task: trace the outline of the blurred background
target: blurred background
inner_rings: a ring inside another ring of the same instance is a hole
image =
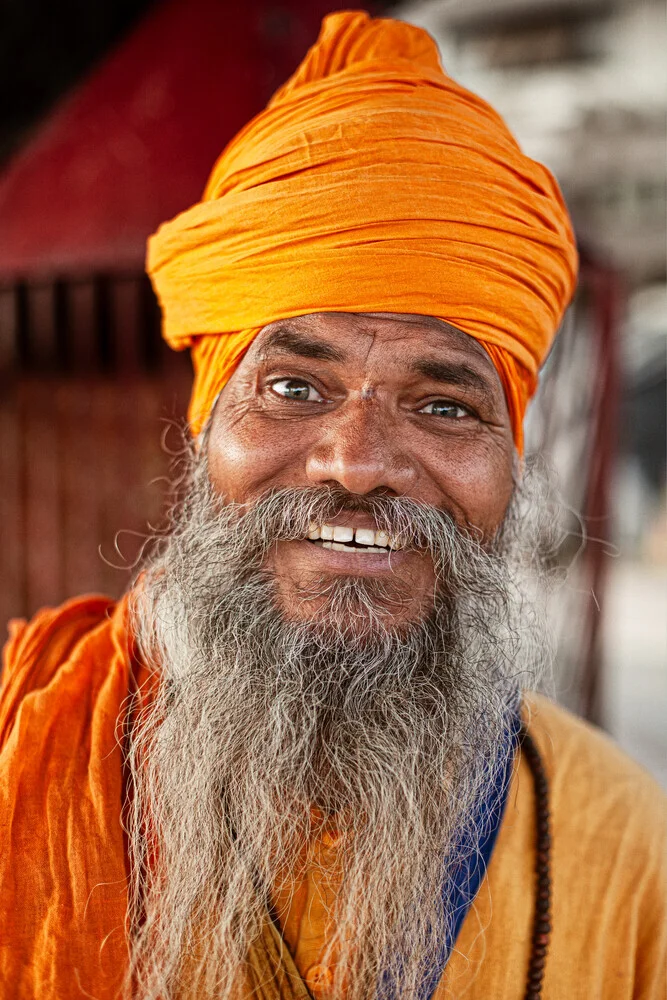
[[[23,616],[84,591],[121,594],[148,526],[160,521],[172,446],[176,447],[190,387],[189,358],[169,351],[160,343],[158,307],[142,270],[146,237],[162,222],[198,200],[213,162],[231,136],[264,105],[316,38],[322,15],[340,6],[329,0],[77,0],[4,2],[0,5],[0,82],[7,99],[0,112],[0,620]],[[569,534],[557,559],[571,568],[553,609],[557,641],[557,696],[572,709],[602,725],[667,786],[667,559],[666,478],[667,240],[667,27],[664,0],[424,0],[361,7],[421,24],[438,40],[447,72],[498,108],[527,152],[555,171],[572,212],[582,256],[581,286],[551,356],[528,420],[528,452],[543,455],[557,471]]]

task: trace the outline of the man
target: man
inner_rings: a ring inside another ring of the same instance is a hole
[[[524,157],[492,109],[444,76],[431,38],[408,25],[349,12],[326,18],[319,41],[267,109],[233,140],[214,169],[204,201],[162,228],[151,242],[148,266],[163,306],[166,337],[174,347],[192,346],[196,374],[190,413],[193,444],[184,500],[171,528],[123,602],[81,598],[12,627],[2,691],[2,996],[49,998],[370,998],[663,998],[665,987],[665,807],[658,787],[601,735],[526,689],[539,682],[547,663],[536,552],[548,542],[549,516],[521,462],[523,412],[574,284],[576,261],[570,224],[556,184],[544,168]]]

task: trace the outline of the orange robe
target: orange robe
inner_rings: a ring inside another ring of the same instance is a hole
[[[102,598],[82,598],[40,613],[30,624],[14,623],[6,652],[0,699],[0,899],[3,916],[0,932],[0,998],[67,1000],[88,996],[108,1000],[117,997],[127,960],[124,926],[126,910],[126,860],[121,821],[123,791],[122,753],[115,734],[127,694],[141,678],[127,631],[125,602],[116,605]],[[665,796],[651,778],[597,731],[541,697],[531,696],[525,706],[530,730],[541,751],[549,778],[553,827],[553,931],[546,969],[543,1000],[664,1000],[667,993],[667,810]],[[465,922],[435,999],[518,1000],[524,996],[534,900],[534,808],[532,778],[523,758],[516,765],[503,822],[486,879]],[[295,888],[293,905],[282,907],[282,937],[268,921],[263,940],[252,949],[248,987],[240,991],[266,1000],[327,997],[327,974],[319,962],[327,914],[311,871]],[[336,849],[332,840],[318,848]]]

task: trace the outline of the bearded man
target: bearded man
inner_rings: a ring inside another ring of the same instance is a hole
[[[654,999],[665,997],[665,808],[658,787],[601,735],[541,697],[528,695],[548,666],[538,561],[552,522],[535,479],[522,467],[522,420],[536,377],[574,287],[576,259],[570,223],[556,184],[545,168],[525,158],[494,111],[443,74],[432,39],[414,27],[349,11],[326,18],[319,40],[290,81],[228,147],[214,169],[203,202],[164,226],[151,241],[148,266],[163,306],[165,337],[174,348],[192,347],[195,368],[187,490],[170,531],[121,603],[89,596],[12,626],[2,690],[2,997],[283,999],[451,998]]]

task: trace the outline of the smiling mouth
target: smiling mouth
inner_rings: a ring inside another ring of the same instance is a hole
[[[323,548],[338,551],[387,555],[404,547],[398,539],[390,537],[386,532],[369,528],[357,528],[345,525],[311,524],[306,538],[313,544]]]

